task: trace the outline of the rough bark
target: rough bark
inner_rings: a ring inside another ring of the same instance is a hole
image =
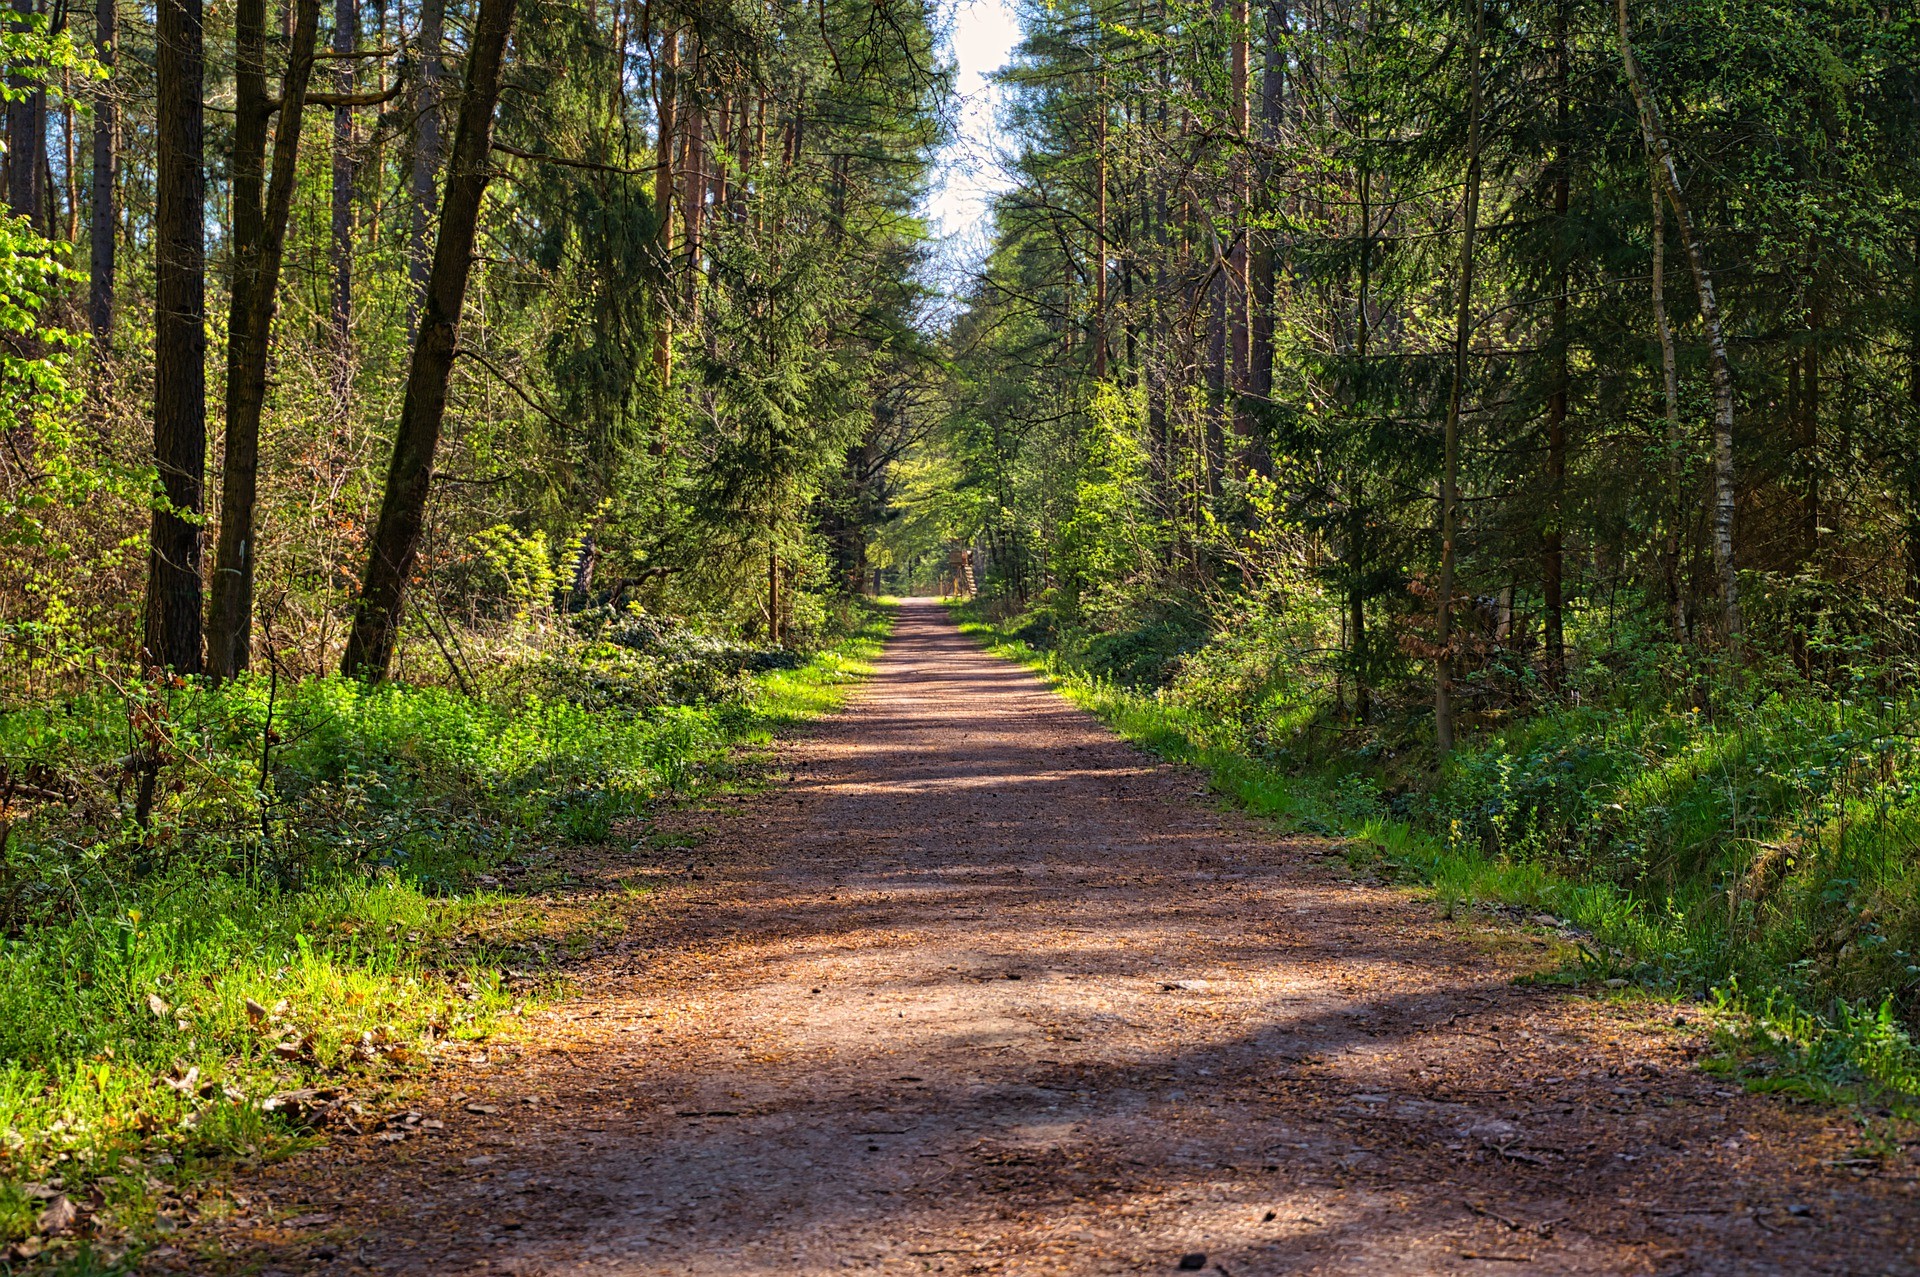
[[[118,164],[117,103],[111,78],[96,93],[91,186],[89,273],[89,323],[94,338],[102,349],[110,348],[114,323],[115,277],[118,221],[117,194]],[[95,58],[111,71],[117,52],[117,0],[97,0]]]
[[[1483,0],[1473,0],[1474,12],[1467,54],[1469,105],[1466,184],[1463,199],[1462,230],[1452,376],[1443,430],[1443,459],[1440,499],[1442,553],[1438,597],[1438,647],[1435,683],[1436,747],[1443,758],[1451,749],[1454,737],[1452,686],[1454,671],[1452,608],[1455,578],[1459,457],[1459,428],[1467,377],[1468,352],[1472,325],[1471,309],[1481,178],[1481,131],[1482,95],[1480,53],[1484,22]]]
[[[409,279],[408,336],[415,334],[428,280],[431,253],[429,236],[436,183],[441,163],[442,135],[440,112],[441,51],[446,0],[423,0],[421,12],[419,65],[410,184],[412,201],[409,247]]]
[[[282,78],[278,125],[275,130],[271,184],[263,196],[265,148],[273,105],[267,96],[265,0],[240,0],[236,7],[236,105],[231,176],[233,279],[230,302],[225,432],[219,529],[208,619],[207,670],[216,679],[242,672],[249,667],[260,424],[264,409],[272,323],[295,183],[300,126],[314,62],[320,0],[299,0],[287,67]]]
[[[18,100],[8,102],[6,108],[8,150],[6,155],[7,197],[9,209],[14,215],[28,218],[37,230],[47,231],[43,173],[45,161],[46,98],[44,89],[34,87],[35,82],[21,76],[14,76],[11,83],[16,90],[26,90]],[[14,29],[28,30],[35,13],[35,0],[13,0]]]
[[[1704,249],[1685,197],[1670,142],[1664,131],[1658,109],[1632,48],[1627,0],[1616,0],[1616,12],[1623,65],[1639,112],[1644,143],[1677,224],[1687,255],[1706,333],[1715,406],[1713,466],[1715,492],[1711,523],[1713,556],[1722,596],[1722,622],[1729,651],[1738,666],[1744,659],[1744,630],[1734,552],[1735,479],[1733,446],[1734,386],[1718,303]]]
[[[413,574],[445,412],[449,376],[457,351],[458,329],[470,274],[479,214],[491,171],[491,134],[505,48],[514,18],[515,0],[481,0],[470,46],[465,86],[442,205],[438,237],[386,483],[342,666],[343,673],[375,680],[384,678],[389,668],[407,585]]]
[[[165,499],[153,511],[144,628],[144,658],[150,666],[195,675],[202,669],[201,516],[205,465],[205,298],[203,216],[205,181],[203,161],[203,18],[201,0],[158,0],[156,9],[157,73],[154,245],[155,266],[153,428],[155,462]]]

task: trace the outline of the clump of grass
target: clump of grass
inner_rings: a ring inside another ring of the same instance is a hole
[[[372,1097],[418,1074],[446,1041],[487,1035],[511,1003],[497,969],[478,958],[456,965],[438,952],[462,921],[463,906],[431,898],[390,876],[360,882],[341,880],[295,893],[258,889],[237,878],[154,878],[127,892],[122,904],[8,939],[0,954],[0,1240],[31,1238],[50,1193],[97,1197],[87,1229],[104,1244],[134,1234],[163,1206],[168,1185],[195,1178],[219,1160],[273,1153],[301,1134],[305,1110],[274,1098],[314,1087],[338,1089],[343,1102]]]

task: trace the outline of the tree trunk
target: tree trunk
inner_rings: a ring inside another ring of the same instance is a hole
[[[64,238],[70,244],[78,243],[79,209],[78,175],[79,171],[76,137],[76,113],[74,107],[70,69],[63,69],[62,101],[64,164]]]
[[[1814,566],[1819,550],[1821,503],[1818,424],[1822,389],[1821,383],[1822,359],[1821,343],[1825,324],[1825,309],[1817,267],[1808,275],[1814,294],[1809,317],[1809,338],[1804,357],[1796,448],[1802,473],[1801,512],[1802,561],[1810,571]]]
[[[154,459],[166,501],[153,512],[144,629],[144,658],[150,666],[195,675],[202,669],[201,516],[206,452],[203,107],[203,21],[201,0],[158,0],[156,16],[157,74],[154,243],[155,269]]]
[[[738,161],[741,150],[732,144],[733,98],[728,86],[723,83],[718,92],[714,133],[718,149],[723,153],[716,159],[711,176],[712,209],[716,220],[727,217],[728,186],[730,165]],[[725,154],[731,146],[731,155]]]
[[[1687,609],[1679,571],[1681,532],[1685,517],[1684,471],[1681,450],[1683,440],[1679,412],[1676,352],[1664,294],[1664,231],[1665,213],[1657,172],[1649,165],[1652,212],[1652,306],[1662,363],[1664,415],[1666,426],[1668,505],[1663,561],[1670,626],[1674,643],[1684,644],[1687,630]]]
[[[114,326],[115,268],[118,222],[117,193],[118,164],[117,143],[117,103],[111,78],[95,95],[95,120],[92,164],[89,269],[90,274],[89,317],[91,331],[100,349],[110,350]],[[111,72],[116,58],[117,0],[97,0],[95,58]]]
[[[1557,11],[1556,52],[1556,155],[1553,194],[1554,209],[1552,343],[1553,377],[1547,408],[1547,518],[1542,537],[1543,646],[1546,684],[1556,696],[1564,684],[1565,658],[1563,603],[1566,440],[1569,371],[1567,354],[1568,262],[1569,240],[1567,222],[1570,198],[1566,13],[1564,0]]]
[[[1910,605],[1920,609],[1920,459],[1909,453],[1906,458],[1908,504],[1906,514],[1905,549],[1906,582],[1905,595]],[[1910,285],[1910,326],[1908,360],[1909,432],[1920,427],[1920,227],[1917,227],[1911,247],[1913,267]]]
[[[1348,637],[1354,687],[1354,713],[1356,723],[1364,725],[1370,721],[1370,654],[1368,645],[1364,575],[1369,550],[1366,533],[1366,511],[1364,489],[1356,483],[1352,496],[1346,551],[1349,562],[1348,605]]]
[[[1209,311],[1206,377],[1209,393],[1205,411],[1204,458],[1203,472],[1206,477],[1205,493],[1216,501],[1221,496],[1224,465],[1227,456],[1225,419],[1229,410],[1229,347],[1228,334],[1231,286],[1228,271],[1221,269],[1223,253],[1217,235],[1209,228],[1208,232],[1214,268],[1207,286]]]
[[[1472,325],[1471,309],[1481,177],[1481,118],[1482,98],[1480,50],[1484,21],[1484,0],[1472,0],[1474,11],[1471,37],[1467,48],[1469,96],[1467,165],[1452,378],[1443,431],[1443,466],[1440,495],[1442,552],[1438,604],[1438,652],[1435,683],[1436,747],[1443,758],[1454,745],[1452,683],[1454,673],[1452,611],[1455,572],[1459,457],[1459,428],[1467,377],[1468,352]]]
[[[331,210],[332,321],[344,388],[350,337],[352,284],[352,194],[355,175],[352,107],[341,105],[334,108]],[[333,52],[337,55],[337,92],[344,95],[354,92],[355,63],[351,56],[359,44],[357,0],[334,0]]]
[[[769,646],[778,647],[781,641],[779,571],[779,557],[776,543],[772,539],[772,530],[768,529],[770,537],[767,562],[767,597]]]
[[[1251,196],[1250,170],[1249,59],[1250,0],[1232,0],[1230,15],[1230,86],[1234,152],[1231,167],[1234,234],[1229,248],[1227,297],[1230,311],[1228,340],[1231,366],[1229,382],[1234,402],[1234,422],[1245,462],[1252,459],[1251,425],[1239,400],[1249,387],[1248,374],[1251,362],[1249,344],[1248,304],[1250,299],[1248,243]]]
[[[1744,662],[1744,631],[1734,554],[1735,481],[1733,452],[1734,386],[1718,305],[1705,254],[1684,195],[1669,140],[1664,133],[1659,112],[1632,49],[1626,0],[1615,0],[1623,65],[1638,108],[1645,146],[1672,209],[1686,249],[1706,333],[1715,403],[1714,458],[1715,500],[1712,513],[1713,557],[1722,592],[1723,622],[1728,646],[1736,666]]]
[[[6,158],[8,207],[13,214],[27,218],[37,232],[48,232],[43,171],[45,164],[46,94],[36,81],[17,75],[12,78],[12,87],[20,96],[6,105],[8,151]],[[15,30],[28,31],[35,13],[35,0],[14,0]]]
[[[408,262],[410,289],[408,308],[408,331],[410,339],[417,330],[420,310],[424,303],[430,267],[429,231],[442,147],[440,108],[441,54],[446,0],[423,0],[420,19],[420,56],[411,175],[412,204]]]
[[[653,327],[655,375],[661,399],[661,421],[664,430],[667,391],[671,381],[675,227],[674,191],[675,187],[674,159],[678,130],[678,94],[679,32],[670,29],[661,34],[662,47],[654,82],[657,129],[653,199],[657,258],[660,272],[659,304]],[[655,446],[664,448],[663,436]]]
[[[699,294],[703,225],[707,186],[705,165],[704,98],[701,81],[702,59],[697,38],[693,46],[685,105],[685,143],[686,153],[683,208],[687,260],[684,284],[684,296],[690,331],[697,333],[699,326]]]
[[[314,62],[320,0],[298,0],[296,25],[282,82],[270,188],[262,202],[264,155],[272,104],[267,97],[265,0],[239,0],[235,10],[236,102],[231,175],[233,279],[229,321],[225,443],[219,530],[208,623],[207,672],[218,680],[249,668],[260,425],[264,409],[272,323],[294,189],[301,118]]]
[[[1108,303],[1107,280],[1108,242],[1108,170],[1107,153],[1108,129],[1107,76],[1102,70],[1096,99],[1095,180],[1095,242],[1092,266],[1094,277],[1094,301],[1092,374],[1095,379],[1105,379],[1108,369]]]
[[[516,0],[480,0],[469,53],[466,81],[441,211],[437,243],[380,511],[342,665],[343,673],[377,680],[385,677],[391,660],[406,589],[414,568],[446,406],[448,380],[457,349],[458,328],[469,278],[478,219],[491,170],[491,135],[505,48],[512,25]]]
[[[1250,233],[1250,350],[1249,391],[1256,399],[1269,400],[1272,392],[1276,270],[1272,231],[1264,227]],[[1262,220],[1269,209],[1273,150],[1276,145],[1284,85],[1279,39],[1286,23],[1284,0],[1267,9],[1261,96],[1260,162],[1255,166],[1254,211]]]

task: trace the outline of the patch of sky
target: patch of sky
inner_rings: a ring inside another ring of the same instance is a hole
[[[926,281],[936,294],[925,317],[932,326],[942,325],[954,315],[974,273],[983,264],[991,245],[991,200],[1012,184],[1001,161],[1004,141],[999,121],[1002,93],[992,76],[1007,65],[1022,36],[1013,0],[961,0],[951,11],[945,44],[956,70],[952,138],[937,155],[924,211],[936,241],[925,269]]]

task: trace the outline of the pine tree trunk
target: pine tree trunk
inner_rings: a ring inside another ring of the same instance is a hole
[[[1107,75],[1102,71],[1096,98],[1095,181],[1096,192],[1094,233],[1095,241],[1092,267],[1094,275],[1094,301],[1092,375],[1096,379],[1105,379],[1108,369],[1108,301],[1107,278],[1108,244],[1108,107],[1106,91]]]
[[[1249,391],[1263,402],[1272,396],[1274,354],[1276,266],[1272,231],[1264,227],[1252,233],[1250,272],[1250,359]],[[1261,92],[1260,162],[1255,167],[1254,211],[1261,220],[1269,213],[1273,155],[1277,143],[1284,85],[1280,38],[1287,21],[1284,0],[1271,5],[1267,12]]]
[[[12,87],[20,96],[6,105],[8,147],[6,158],[8,207],[13,214],[27,218],[36,230],[44,233],[47,229],[43,177],[45,162],[45,93],[34,80],[18,75],[12,77]],[[13,0],[14,28],[19,31],[29,31],[36,7],[34,0]]]
[[[1475,8],[1468,50],[1469,112],[1466,179],[1452,378],[1443,431],[1443,463],[1440,498],[1442,552],[1438,604],[1438,650],[1435,681],[1436,747],[1442,758],[1451,751],[1454,736],[1452,685],[1454,673],[1452,610],[1455,576],[1459,458],[1459,429],[1466,386],[1479,200],[1481,183],[1481,118],[1482,96],[1480,52],[1484,21],[1484,0],[1471,0]]]
[[[1657,173],[1649,166],[1652,213],[1652,306],[1662,363],[1668,497],[1667,524],[1662,555],[1671,633],[1675,644],[1685,643],[1687,628],[1687,607],[1680,581],[1680,543],[1686,503],[1682,486],[1684,473],[1675,344],[1665,301],[1664,207]]]
[[[70,69],[63,69],[62,76],[63,157],[65,218],[64,238],[70,245],[78,242],[79,220],[79,167],[76,138],[77,121],[73,98]]]
[[[1744,662],[1744,630],[1734,553],[1734,520],[1736,496],[1733,449],[1734,401],[1733,379],[1717,299],[1704,251],[1684,195],[1672,149],[1661,123],[1658,109],[1632,50],[1626,0],[1615,0],[1623,65],[1639,110],[1645,146],[1674,214],[1688,257],[1707,339],[1712,382],[1716,406],[1713,463],[1715,498],[1712,516],[1713,555],[1722,593],[1723,625],[1729,650],[1736,666]]]
[[[679,32],[669,29],[661,35],[662,52],[658,61],[654,87],[657,124],[653,197],[656,249],[660,273],[659,302],[653,323],[654,364],[664,430],[666,397],[672,375],[672,330],[675,239],[675,182],[674,161],[678,132],[678,98]],[[656,449],[664,449],[664,436],[656,440]]]
[[[699,291],[704,213],[707,193],[704,118],[705,114],[700,46],[696,39],[693,46],[684,112],[686,157],[685,162],[683,212],[687,261],[684,282],[684,299],[690,332],[697,333],[699,328]]]
[[[772,539],[772,531],[770,527],[767,563],[767,597],[769,646],[778,647],[781,643],[780,597],[779,580],[779,558],[777,545]]]
[[[342,665],[343,673],[373,680],[384,678],[390,665],[407,585],[413,574],[445,412],[449,377],[457,349],[458,329],[470,274],[479,214],[491,171],[491,134],[505,48],[513,21],[516,0],[480,0],[472,37],[455,141],[446,182],[428,291],[415,344],[386,485]]]
[[[1230,285],[1228,271],[1221,269],[1223,253],[1216,234],[1208,228],[1210,255],[1214,266],[1207,284],[1209,314],[1207,332],[1206,376],[1209,393],[1205,413],[1203,472],[1206,477],[1205,493],[1216,502],[1221,495],[1226,448],[1228,402],[1229,348],[1228,338]]]
[[[1568,391],[1567,322],[1570,237],[1567,225],[1570,197],[1568,62],[1565,4],[1563,0],[1557,11],[1556,50],[1556,152],[1553,197],[1555,223],[1553,275],[1555,285],[1551,332],[1553,379],[1548,401],[1546,477],[1548,493],[1547,518],[1542,537],[1543,644],[1546,686],[1557,695],[1565,679],[1564,604],[1564,537]]]
[[[201,516],[206,452],[203,107],[203,22],[201,0],[158,0],[156,13],[157,73],[154,245],[155,263],[153,430],[155,463],[167,503],[153,512],[144,630],[145,661],[151,666],[194,675],[202,670]]]
[[[1249,373],[1251,362],[1248,310],[1251,295],[1248,245],[1251,217],[1251,141],[1249,105],[1249,0],[1232,0],[1230,11],[1230,117],[1234,135],[1230,167],[1233,232],[1228,255],[1227,303],[1230,309],[1228,332],[1230,368],[1228,382],[1241,465],[1256,469],[1253,426],[1241,398],[1250,387]]]
[[[1809,315],[1809,339],[1804,358],[1796,449],[1802,474],[1801,509],[1801,555],[1804,566],[1812,570],[1818,557],[1821,515],[1820,463],[1818,426],[1822,389],[1822,357],[1821,344],[1825,322],[1824,299],[1816,266],[1809,274],[1809,284],[1814,294]]]
[[[1920,608],[1920,459],[1909,454],[1906,459],[1908,475],[1905,538],[1905,596],[1910,604]],[[1908,366],[1909,430],[1920,428],[1920,228],[1916,230],[1911,248],[1913,267],[1909,298],[1911,331],[1909,335]]]
[[[89,271],[90,275],[89,323],[99,349],[110,350],[114,326],[115,274],[118,222],[117,191],[118,168],[117,103],[111,79],[96,93],[91,188]],[[95,58],[111,71],[117,55],[117,0],[97,0]]]
[[[288,64],[283,75],[270,188],[262,199],[265,149],[272,104],[267,97],[265,0],[240,0],[236,7],[236,101],[231,172],[233,279],[229,323],[225,437],[219,531],[208,621],[207,670],[216,680],[249,668],[260,425],[264,409],[273,317],[295,183],[300,124],[314,62],[320,0],[299,0]]]
[[[431,262],[429,234],[442,147],[440,108],[441,54],[446,0],[423,0],[420,15],[420,56],[410,184],[412,201],[408,264],[410,291],[408,310],[408,332],[410,339],[417,331],[420,310],[424,302]]]
[[[1366,501],[1364,487],[1356,482],[1352,492],[1346,550],[1349,566],[1349,578],[1347,594],[1348,614],[1348,639],[1354,689],[1354,713],[1356,722],[1363,725],[1370,721],[1370,655],[1366,616],[1366,596],[1363,584],[1368,557]]]

